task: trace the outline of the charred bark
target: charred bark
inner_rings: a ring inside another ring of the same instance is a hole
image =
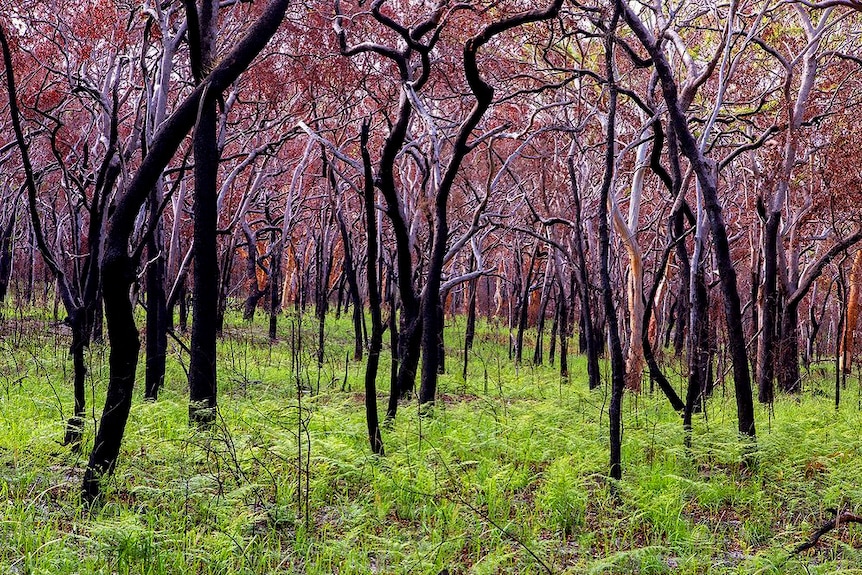
[[[82,483],[82,499],[91,503],[100,495],[100,479],[115,469],[129,412],[140,345],[129,290],[135,279],[135,264],[127,248],[137,215],[156,181],[194,124],[201,101],[211,102],[243,72],[280,26],[288,5],[288,0],[272,0],[246,34],[209,75],[206,81],[182,101],[162,126],[149,148],[149,152],[127,186],[116,198],[113,213],[108,220],[101,268],[104,302],[111,349],[109,358],[110,376],[103,413]]]
[[[215,99],[201,102],[193,139],[194,167],[194,200],[193,205],[195,258],[193,274],[193,291],[194,311],[191,330],[189,372],[189,423],[206,428],[215,422],[217,398],[216,341],[218,329],[219,270],[217,252],[217,200],[218,188],[217,177],[220,159],[217,136],[218,116]],[[189,24],[190,50],[195,78],[200,85],[203,79],[203,70],[210,67],[215,56],[215,37],[217,28],[218,0],[202,0],[199,10],[191,0],[186,0],[186,14]]]
[[[380,354],[382,350],[383,326],[381,310],[381,301],[377,273],[378,250],[375,205],[375,193],[371,160],[367,149],[368,137],[368,123],[363,123],[360,144],[364,169],[364,210],[366,222],[367,257],[366,268],[370,312],[372,325],[365,379],[365,406],[368,436],[372,452],[377,455],[384,455],[384,450],[379,423],[376,392],[376,381]]]

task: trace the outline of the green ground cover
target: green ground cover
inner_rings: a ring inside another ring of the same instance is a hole
[[[188,428],[184,363],[173,342],[166,387],[157,403],[144,403],[138,386],[119,467],[107,486],[103,505],[84,510],[76,497],[86,458],[59,444],[71,407],[68,333],[48,316],[6,312],[0,342],[0,574],[364,573],[862,573],[862,526],[852,525],[833,530],[814,550],[792,557],[789,551],[831,516],[830,508],[862,512],[862,418],[858,380],[852,376],[838,412],[832,407],[829,368],[812,375],[801,398],[779,398],[771,412],[758,405],[758,443],[752,467],[742,466],[745,445],[737,439],[731,381],[718,386],[705,414],[697,417],[690,450],[685,449],[681,421],[660,394],[625,395],[623,479],[613,490],[605,478],[608,456],[606,393],[586,391],[585,362],[573,356],[570,381],[561,381],[555,367],[524,365],[516,369],[507,357],[505,328],[482,324],[465,382],[455,349],[463,333],[463,319],[449,320],[449,373],[440,378],[440,402],[422,418],[414,404],[403,404],[394,425],[383,430],[386,457],[370,455],[364,423],[362,380],[365,364],[346,361],[352,338],[347,317],[327,325],[326,362],[318,369],[314,318],[281,318],[281,340],[270,344],[262,320],[248,325],[232,316],[220,347],[220,417],[214,430],[204,433]],[[91,442],[107,379],[107,350],[94,345],[89,355],[91,392],[86,437]],[[382,415],[388,389],[388,357],[383,358],[378,397]],[[291,330],[302,333],[298,370],[291,360]],[[669,369],[678,387],[680,369]]]

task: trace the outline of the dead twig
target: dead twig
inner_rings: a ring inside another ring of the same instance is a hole
[[[851,523],[858,523],[862,524],[862,516],[847,512],[838,513],[836,509],[834,518],[824,524],[812,534],[808,541],[796,547],[792,553],[794,555],[814,547],[822,536],[844,524]]]

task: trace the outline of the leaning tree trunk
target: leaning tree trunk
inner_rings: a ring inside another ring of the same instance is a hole
[[[353,361],[361,361],[363,353],[364,316],[363,307],[356,270],[354,266],[354,259],[353,248],[349,232],[341,208],[335,208],[335,215],[342,241],[343,249],[343,261],[342,266],[345,279],[348,285],[350,298],[353,305],[352,316],[354,331],[354,338]],[[328,168],[331,189],[335,192],[334,171]],[[341,289],[339,289],[339,303],[341,300]]]
[[[728,345],[732,360],[739,432],[752,438],[756,436],[750,372],[746,348],[737,278],[721,207],[718,199],[716,165],[705,158],[689,128],[687,120],[680,105],[678,92],[673,70],[668,62],[662,44],[658,42],[636,14],[621,0],[615,4],[624,11],[626,21],[640,41],[650,54],[662,87],[662,91],[679,144],[681,152],[688,158],[701,186],[704,203],[713,238],[713,245],[724,303],[724,312],[727,329]]]
[[[128,245],[137,215],[144,203],[150,190],[194,124],[202,104],[212,103],[250,65],[251,61],[265,46],[278,29],[288,6],[288,0],[271,0],[261,15],[244,36],[209,75],[206,87],[199,86],[179,104],[157,134],[140,166],[126,188],[115,199],[114,210],[108,221],[101,267],[104,303],[111,349],[109,359],[110,374],[104,409],[82,483],[82,498],[89,503],[99,497],[101,478],[113,471],[116,466],[130,408],[140,345],[129,291],[135,279],[135,264],[129,254]]]

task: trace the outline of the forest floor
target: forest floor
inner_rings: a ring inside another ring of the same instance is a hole
[[[858,376],[850,377],[838,411],[834,406],[831,364],[819,364],[808,377],[801,397],[780,397],[771,410],[758,405],[756,448],[737,438],[731,381],[719,382],[704,414],[697,415],[689,449],[685,447],[681,420],[660,393],[625,394],[623,481],[609,484],[607,394],[586,390],[585,362],[573,355],[569,380],[560,380],[557,366],[524,364],[516,369],[508,357],[506,327],[482,324],[465,382],[461,376],[462,353],[451,351],[436,407],[420,418],[415,403],[403,403],[394,424],[383,429],[386,456],[374,457],[369,451],[363,408],[364,363],[348,361],[352,333],[347,318],[327,322],[324,366],[318,367],[314,315],[281,317],[279,342],[268,342],[263,317],[250,325],[232,317],[219,347],[220,410],[217,426],[206,433],[188,427],[184,359],[172,341],[166,386],[157,403],[143,403],[140,379],[117,471],[106,484],[103,504],[91,510],[82,508],[77,494],[108,377],[106,348],[91,348],[86,441],[81,455],[60,444],[71,409],[71,370],[66,329],[49,317],[6,313],[0,349],[0,574],[176,574],[355,573],[359,574],[618,573],[862,573],[862,525],[847,525],[831,531],[811,550],[794,556],[791,551],[838,510],[862,512],[862,400]],[[383,415],[388,388],[388,356],[385,352],[379,376],[378,404]],[[462,346],[463,318],[447,322],[450,351]],[[668,370],[679,391],[682,387],[678,366]],[[291,354],[291,341],[302,344]]]

